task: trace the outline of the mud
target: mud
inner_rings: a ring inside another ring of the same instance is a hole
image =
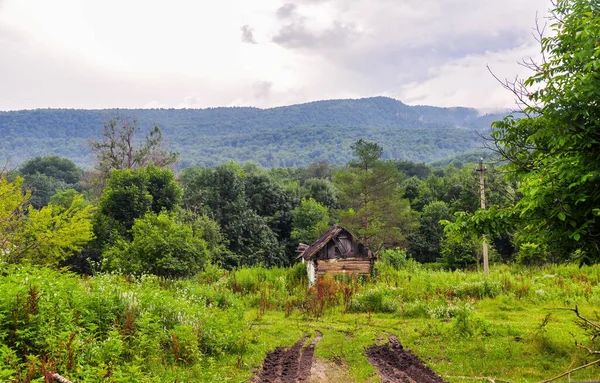
[[[423,363],[419,358],[403,347],[395,336],[388,336],[389,343],[382,345],[374,345],[368,348],[366,354],[369,361],[377,370],[381,377],[382,383],[444,383],[441,377],[436,374]]]
[[[309,337],[302,338],[291,347],[287,349],[280,347],[267,354],[264,360],[261,372],[255,381],[257,383],[300,383],[308,382],[312,365],[314,360],[314,350],[321,338],[321,334],[317,332],[314,338],[308,345],[304,346]]]

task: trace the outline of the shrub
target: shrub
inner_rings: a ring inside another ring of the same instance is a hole
[[[398,307],[398,303],[393,297],[392,291],[382,286],[376,286],[366,291],[366,292],[355,294],[350,307],[350,312],[379,313],[393,313],[397,311]]]
[[[190,226],[178,222],[175,216],[163,212],[158,214],[148,213],[141,219],[136,219],[132,229],[133,237],[131,242],[121,238],[104,252],[103,269],[118,271],[129,274],[139,275],[147,273],[167,277],[179,277],[193,275],[200,271],[210,255],[205,241],[193,232]]]

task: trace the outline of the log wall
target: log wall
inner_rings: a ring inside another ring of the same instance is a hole
[[[354,274],[361,275],[369,275],[372,269],[373,261],[367,258],[347,258],[343,259],[318,260],[316,266],[317,278],[321,278],[326,274],[334,275],[339,274],[343,274],[350,275]]]

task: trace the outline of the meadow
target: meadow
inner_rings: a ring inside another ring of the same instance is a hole
[[[135,278],[106,273],[85,278],[65,271],[21,266],[3,266],[0,271],[0,380],[10,382],[44,382],[47,372],[57,372],[74,382],[237,382],[250,381],[268,352],[279,346],[290,346],[303,336],[323,335],[314,353],[328,381],[361,382],[379,382],[379,377],[364,355],[367,346],[383,342],[387,334],[393,334],[437,373],[450,382],[474,381],[460,377],[489,377],[516,382],[536,382],[596,359],[575,343],[591,346],[589,336],[578,326],[574,312],[554,309],[578,307],[582,315],[595,320],[600,302],[600,267],[571,265],[534,267],[497,265],[486,280],[481,272],[431,270],[409,259],[401,264],[378,262],[375,276],[368,280],[325,278],[309,290],[302,263],[290,268],[248,268],[226,271],[210,265],[193,278],[176,280],[147,275]],[[571,380],[600,379],[600,370],[595,366],[570,375]]]

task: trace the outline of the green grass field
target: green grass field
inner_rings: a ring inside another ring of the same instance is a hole
[[[336,281],[329,278],[312,289],[307,289],[302,264],[290,269],[270,269],[254,268],[228,272],[211,267],[193,279],[175,281],[149,276],[135,279],[114,275],[101,275],[83,278],[70,273],[43,269],[4,267],[0,280],[0,380],[19,382],[43,381],[43,371],[55,371],[75,382],[147,382],[248,381],[258,369],[266,353],[279,346],[290,346],[304,335],[313,336],[318,330],[323,336],[315,351],[320,364],[336,367],[333,381],[354,382],[379,382],[378,376],[364,355],[365,348],[393,334],[437,373],[450,382],[474,381],[461,378],[486,376],[516,382],[537,382],[596,359],[590,356],[576,342],[592,347],[589,336],[578,326],[574,312],[552,309],[578,306],[582,315],[596,321],[600,304],[600,267],[550,266],[539,268],[495,266],[487,280],[478,272],[431,271],[409,261],[399,271],[381,263],[373,281]],[[570,375],[572,380],[600,379],[600,369],[596,366]]]

